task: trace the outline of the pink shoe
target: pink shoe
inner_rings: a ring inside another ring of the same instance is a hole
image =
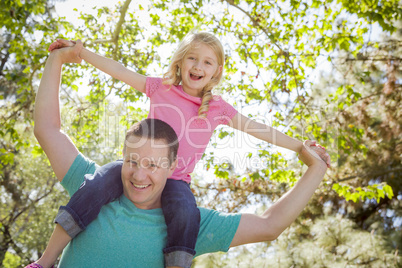
[[[45,268],[41,265],[36,263],[32,263],[27,266],[24,268]],[[51,268],[54,268],[54,265],[52,265]]]
[[[27,266],[24,268],[43,268],[43,266],[39,264],[35,263],[32,263]]]

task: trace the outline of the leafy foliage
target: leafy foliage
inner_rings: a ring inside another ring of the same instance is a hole
[[[2,202],[0,208],[0,260],[5,267],[15,267],[26,264],[38,257],[44,249],[52,228],[52,220],[59,205],[66,202],[66,197],[58,186],[45,155],[33,138],[32,117],[35,93],[48,52],[47,47],[55,38],[82,39],[88,48],[145,75],[161,76],[166,69],[172,51],[180,39],[193,29],[214,32],[222,41],[226,52],[225,80],[219,90],[239,111],[273,126],[298,139],[314,138],[327,148],[335,165],[298,221],[275,242],[240,248],[227,255],[202,256],[194,265],[233,266],[248,262],[260,267],[281,264],[285,267],[337,264],[342,265],[370,265],[374,267],[400,265],[401,199],[402,194],[401,175],[401,87],[400,83],[401,39],[400,35],[402,10],[399,1],[300,1],[292,0],[270,1],[211,0],[152,1],[147,5],[128,0],[113,7],[96,7],[92,13],[75,10],[82,24],[74,25],[54,13],[53,1],[38,0],[34,3],[7,0],[0,3],[0,19],[3,23],[0,34],[0,125],[0,189]],[[82,152],[102,164],[118,157],[126,127],[148,115],[146,98],[131,88],[86,64],[68,66],[64,67],[61,90],[63,128]],[[264,166],[239,168],[239,162],[219,161],[219,155],[206,154],[203,159],[206,177],[213,176],[216,180],[205,180],[195,174],[194,192],[200,204],[226,211],[236,211],[271,204],[293,185],[301,173],[300,163],[266,144],[261,144],[240,161],[262,160]],[[217,146],[226,139],[234,139],[238,134],[222,128],[211,146]],[[319,256],[304,255],[307,249],[320,252]],[[259,254],[267,258],[253,258]]]
[[[199,257],[195,262],[197,267],[293,267],[356,267],[360,266],[365,267],[397,267],[400,257],[396,256],[387,252],[386,242],[384,237],[362,230],[356,227],[353,221],[343,218],[338,218],[327,216],[316,220],[317,221],[306,220],[287,229],[276,241],[269,243],[261,243],[247,247],[244,247],[240,250],[226,254],[216,255],[209,254]]]

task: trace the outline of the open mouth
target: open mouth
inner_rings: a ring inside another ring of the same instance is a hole
[[[144,185],[136,184],[132,183],[134,182],[130,182],[134,189],[135,188],[137,190],[144,190],[150,187],[152,185],[150,184]]]
[[[193,80],[199,80],[203,78],[203,76],[200,76],[190,73],[190,78]]]

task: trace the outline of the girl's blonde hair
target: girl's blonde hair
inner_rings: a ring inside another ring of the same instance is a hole
[[[224,51],[221,43],[213,34],[205,32],[200,32],[198,33],[190,33],[182,40],[173,56],[167,72],[164,75],[164,79],[163,84],[170,85],[179,85],[182,79],[179,71],[179,67],[183,59],[188,51],[193,47],[200,43],[208,45],[215,53],[217,57],[218,62],[218,66],[222,66],[222,71],[212,78],[208,84],[203,88],[202,93],[202,100],[201,105],[198,112],[198,116],[205,118],[209,107],[209,102],[213,96],[211,90],[221,82],[223,75],[223,68],[225,60]]]

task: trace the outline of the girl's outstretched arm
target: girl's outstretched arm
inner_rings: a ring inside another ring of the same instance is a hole
[[[238,112],[232,119],[230,125],[235,129],[240,130],[253,136],[259,139],[270,143],[293,151],[297,153],[300,153],[303,146],[302,142],[287,135],[269,126],[255,121],[245,116]],[[315,151],[326,164],[330,168],[330,158],[323,147],[319,145],[316,145],[314,141],[311,149]]]
[[[108,74],[114,78],[121,81],[139,91],[145,93],[146,76],[137,73],[127,68],[114,60],[101,56],[83,47],[79,55],[84,60],[92,65],[96,68]],[[49,46],[49,51],[51,51],[65,47],[75,46],[75,42],[62,39],[58,39]]]

